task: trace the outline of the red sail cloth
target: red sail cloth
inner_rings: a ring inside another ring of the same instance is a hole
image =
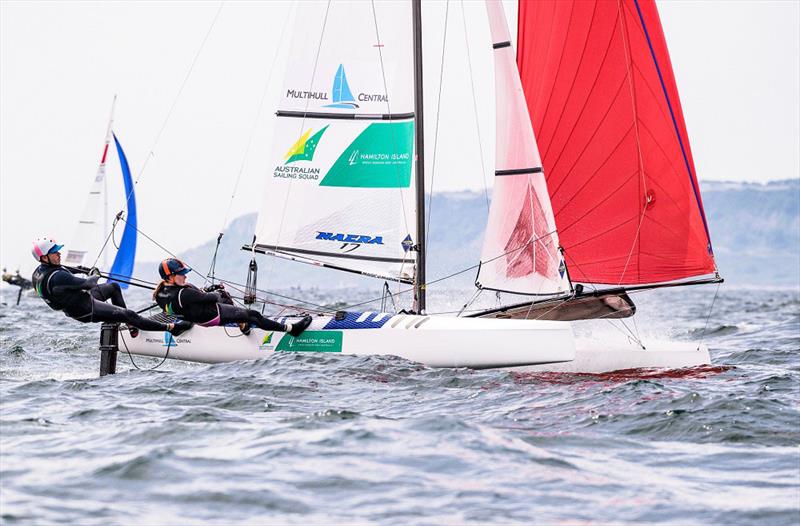
[[[517,60],[532,122],[538,143],[560,238],[573,281],[592,283],[637,284],[662,282],[713,273],[716,269],[711,249],[689,143],[671,63],[654,0],[521,0],[519,8],[518,47]]]

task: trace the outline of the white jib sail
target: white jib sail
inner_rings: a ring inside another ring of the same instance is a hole
[[[105,217],[107,213],[105,204],[107,199],[106,188],[107,184],[106,173],[106,164],[112,132],[115,97],[112,107],[105,138],[102,156],[94,179],[91,185],[84,208],[70,242],[66,247],[67,253],[63,263],[69,266],[78,266],[92,264],[104,241]],[[107,266],[104,259],[104,268]]]
[[[300,2],[290,47],[291,55],[277,107],[276,124],[265,187],[265,196],[256,231],[256,248],[260,251],[297,257],[333,267],[401,281],[413,280],[416,254],[409,248],[416,243],[414,156],[413,56],[410,2],[331,2]]]
[[[558,249],[559,245],[554,218],[538,151],[521,84],[506,20],[501,0],[486,0],[486,4],[495,56],[496,114],[496,167],[491,207],[481,257],[481,265],[477,281],[482,288],[530,295],[555,295],[565,293],[570,290],[565,266]]]

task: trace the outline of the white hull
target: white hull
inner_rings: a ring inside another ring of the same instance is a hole
[[[368,312],[364,313],[348,313],[346,320],[336,321],[330,316],[316,317],[307,331],[297,339],[281,332],[269,332],[254,328],[248,336],[242,335],[237,327],[194,328],[174,339],[167,333],[142,332],[135,340],[125,332],[120,333],[120,349],[138,355],[162,358],[167,354],[172,359],[209,363],[262,359],[276,352],[320,352],[353,355],[393,355],[434,367],[503,368],[521,372],[599,373],[631,369],[676,369],[706,365],[711,362],[707,346],[689,342],[646,340],[646,350],[631,342],[602,343],[598,340],[582,339],[575,341],[569,322],[393,315]]]
[[[208,363],[261,359],[275,352],[323,352],[353,355],[393,355],[434,367],[494,368],[566,362],[575,359],[575,346],[570,324],[566,322],[527,320],[505,320],[366,313],[348,313],[348,319],[337,321],[329,316],[316,317],[309,328],[298,338],[279,332],[269,332],[254,328],[248,336],[242,335],[237,327],[194,328],[173,339],[168,333],[142,331],[137,338],[132,338],[125,332],[120,333],[120,350],[143,356],[164,357],[169,348],[169,358]]]
[[[710,364],[710,355],[706,345],[692,342],[682,342],[659,340],[645,341],[645,350],[633,343],[619,343],[604,345],[599,340],[585,340],[581,339],[576,341],[576,352],[574,361],[564,363],[516,367],[512,370],[519,372],[601,373],[631,369],[676,369],[700,366]]]

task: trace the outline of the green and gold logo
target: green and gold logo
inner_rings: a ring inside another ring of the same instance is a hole
[[[319,142],[323,134],[327,130],[328,126],[326,126],[311,136],[312,128],[310,128],[296,141],[285,155],[285,164],[290,164],[297,161],[309,161],[313,160],[314,153]]]

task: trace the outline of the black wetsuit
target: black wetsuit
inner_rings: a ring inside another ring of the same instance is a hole
[[[285,325],[266,318],[257,311],[234,306],[228,295],[217,292],[205,292],[192,285],[188,284],[183,286],[171,285],[164,285],[157,294],[155,300],[166,313],[179,315],[185,320],[206,326],[225,325],[229,323],[247,323],[252,324],[264,330],[281,331],[286,331],[287,327]]]
[[[164,331],[169,328],[166,324],[142,317],[132,310],[127,309],[118,283],[114,282],[97,285],[98,276],[83,278],[76,276],[64,267],[42,263],[34,272],[32,282],[37,292],[52,309],[64,312],[67,316],[84,323],[93,322],[112,322],[123,323],[148,331]],[[112,305],[105,302],[111,299]]]

